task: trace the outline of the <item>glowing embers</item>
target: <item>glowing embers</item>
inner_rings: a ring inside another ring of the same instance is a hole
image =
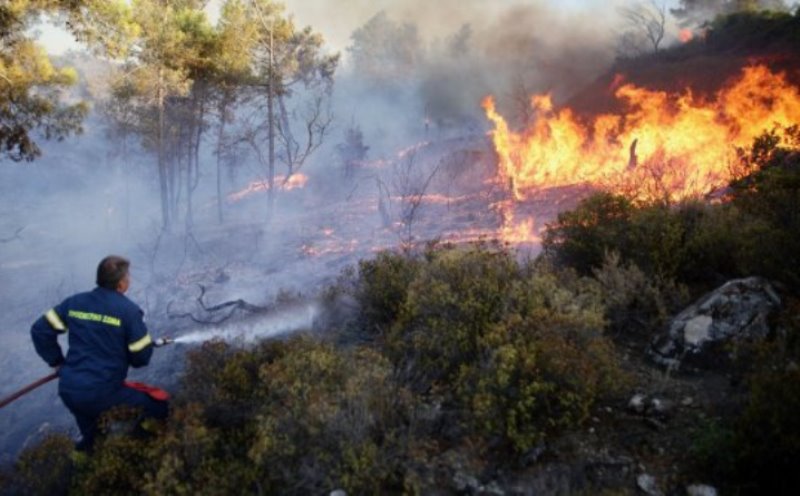
[[[228,202],[237,202],[255,193],[265,192],[269,190],[269,185],[267,181],[263,180],[257,180],[249,183],[247,187],[239,191],[227,195]],[[309,178],[304,174],[299,173],[291,175],[288,179],[280,175],[275,177],[275,181],[276,189],[287,191],[305,187]]]
[[[548,95],[534,95],[530,102],[539,118],[528,128],[520,132],[512,131],[503,117],[497,113],[493,98],[488,96],[482,104],[495,128],[491,133],[498,160],[498,180],[511,188],[515,199],[522,200],[538,189],[579,184],[588,184],[642,199],[679,199],[703,195],[726,185],[732,178],[736,147],[747,147],[764,131],[800,123],[800,93],[780,74],[773,73],[763,65],[744,68],[740,75],[709,99],[697,97],[687,90],[681,94],[652,91],[628,83],[615,90],[615,97],[622,102],[626,112],[599,115],[587,120],[580,119],[570,108],[556,109]]]

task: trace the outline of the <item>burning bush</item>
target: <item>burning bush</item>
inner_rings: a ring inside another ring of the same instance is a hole
[[[635,205],[623,197],[605,193],[598,194],[584,201],[573,211],[562,213],[548,229],[543,243],[546,256],[559,265],[574,268],[584,275],[601,267],[605,252],[617,252],[625,263],[633,263],[651,278],[694,285],[700,292],[733,277],[760,275],[800,288],[799,258],[800,246],[800,148],[800,132],[796,126],[779,133],[768,133],[756,139],[753,146],[741,156],[745,173],[731,184],[730,201],[715,206],[687,200],[677,205],[651,204]]]

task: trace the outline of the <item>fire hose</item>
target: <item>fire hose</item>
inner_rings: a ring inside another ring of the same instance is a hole
[[[4,398],[0,399],[0,409],[4,408],[4,407],[41,386],[57,378],[58,376],[58,370],[26,386]],[[159,338],[153,341],[154,347],[160,347],[174,343],[174,339],[168,338]]]

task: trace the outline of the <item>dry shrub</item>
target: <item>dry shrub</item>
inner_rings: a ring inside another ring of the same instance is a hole
[[[602,298],[605,308],[605,314],[608,319],[610,328],[616,334],[624,334],[652,336],[654,332],[660,331],[674,312],[686,303],[688,299],[687,290],[671,281],[666,281],[648,277],[641,269],[632,262],[624,263],[617,252],[607,253],[602,266],[592,271],[602,290]]]

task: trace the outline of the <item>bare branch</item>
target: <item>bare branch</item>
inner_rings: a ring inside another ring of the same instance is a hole
[[[307,112],[303,120],[305,135],[302,150],[300,144],[295,138],[292,132],[288,115],[283,98],[278,98],[281,111],[281,117],[278,121],[277,129],[279,138],[283,146],[284,157],[288,171],[284,179],[284,184],[302,167],[310,156],[321,146],[333,120],[332,114],[325,111],[325,102],[322,96],[316,95],[307,107]]]
[[[418,216],[425,194],[432,180],[441,167],[442,162],[440,160],[426,177],[418,174],[416,163],[416,152],[410,152],[399,166],[395,166],[394,188],[396,193],[400,198],[402,209],[400,217],[404,230],[400,240],[407,247],[411,246],[413,225]]]
[[[650,0],[646,3],[642,2],[638,2],[627,7],[620,8],[619,12],[630,31],[623,38],[631,32],[637,32],[645,38],[652,47],[653,53],[658,53],[666,31],[666,4],[658,4],[656,0]]]

